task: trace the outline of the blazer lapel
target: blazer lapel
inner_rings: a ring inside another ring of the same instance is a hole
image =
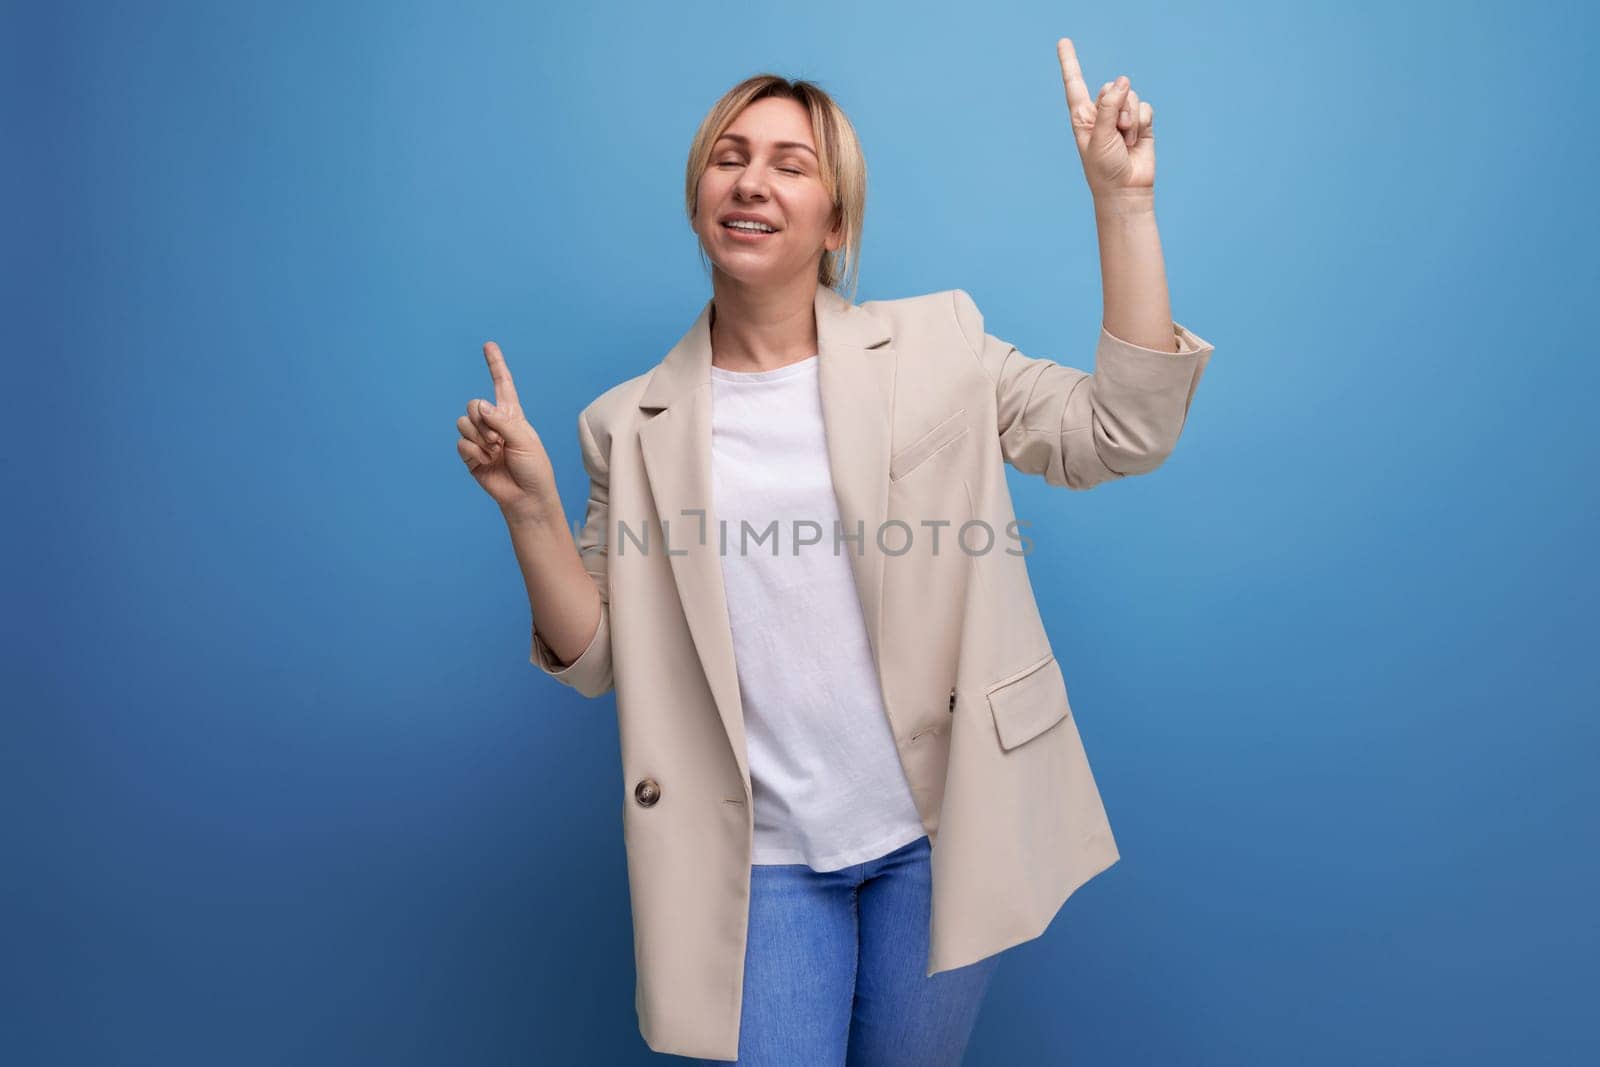
[[[719,552],[721,538],[714,508],[711,459],[710,316],[713,301],[707,300],[694,323],[655,369],[638,402],[642,411],[653,412],[640,426],[639,439],[649,489],[663,528],[649,533],[648,551],[666,551],[690,635],[749,795],[750,783],[742,707]],[[819,284],[814,302],[818,339],[818,379],[829,463],[843,534],[860,539],[840,542],[840,552],[848,554],[874,658],[881,669],[883,559],[874,542],[886,515],[896,357],[889,328],[876,314]],[[831,549],[833,532],[828,530],[812,550]],[[732,530],[728,541],[737,545],[737,530]]]

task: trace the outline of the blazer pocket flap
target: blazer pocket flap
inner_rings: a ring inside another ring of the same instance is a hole
[[[1070,715],[1070,706],[1063,676],[1058,662],[1052,653],[1036,663],[989,687],[987,696],[1002,748],[1010,750],[1034,738]]]
[[[964,421],[965,410],[963,406],[942,419],[925,433],[893,455],[890,465],[890,478],[895,481],[903,477],[942,448],[965,434],[968,428]]]

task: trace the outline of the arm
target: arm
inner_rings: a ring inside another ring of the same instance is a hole
[[[1196,388],[1214,347],[1172,320],[1153,203],[1154,160],[1153,107],[1138,97],[1126,76],[1104,84],[1097,97],[1090,97],[1071,39],[1060,38],[1057,49],[1072,129],[1095,205],[1103,283],[1103,317],[1092,374],[1048,360],[1025,357],[1010,344],[984,332],[983,317],[965,291],[954,290],[955,315],[964,339],[995,389],[998,431],[1005,460],[1026,473],[1042,474],[1050,484],[1085,490],[1110,479],[1153,471],[1175,447]]]
[[[533,620],[531,662],[547,674],[589,696],[598,697],[613,688],[607,576],[608,469],[589,425],[586,410],[578,419],[580,444],[590,487],[585,524],[575,543],[558,498],[546,509],[528,516],[506,511],[506,519],[527,591]]]
[[[1181,346],[1174,344],[1167,280],[1155,213],[1152,189],[1135,192],[1111,192],[1095,195],[1094,202],[1103,291],[1103,326],[1109,334],[1135,345],[1164,352],[1182,352]]]

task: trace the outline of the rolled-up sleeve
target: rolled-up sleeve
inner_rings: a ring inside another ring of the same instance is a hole
[[[954,316],[963,338],[995,390],[997,430],[1005,460],[1020,471],[1043,476],[1048,484],[1084,490],[1110,480],[1153,471],[1172,453],[1181,434],[1196,390],[1214,346],[1175,321],[1172,325],[1177,351],[1161,351],[1126,342],[1100,327],[1093,374],[1049,359],[1028,357],[1011,344],[985,331],[983,315],[964,289],[951,290]]]
[[[612,689],[614,684],[610,636],[607,527],[608,521],[608,465],[589,424],[589,412],[586,408],[578,418],[580,447],[590,485],[584,525],[577,539],[577,547],[585,569],[599,591],[601,610],[597,629],[583,652],[570,663],[562,663],[537,631],[537,624],[533,627],[530,661],[548,675],[590,697],[597,697]]]

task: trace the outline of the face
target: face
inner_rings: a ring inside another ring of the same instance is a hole
[[[824,189],[808,113],[796,100],[768,97],[747,106],[714,145],[710,162],[699,182],[693,227],[714,267],[746,284],[778,284],[808,270],[814,278],[823,252],[840,248],[843,234],[830,226],[834,205]],[[730,228],[726,223],[740,215],[769,225],[775,232]]]

